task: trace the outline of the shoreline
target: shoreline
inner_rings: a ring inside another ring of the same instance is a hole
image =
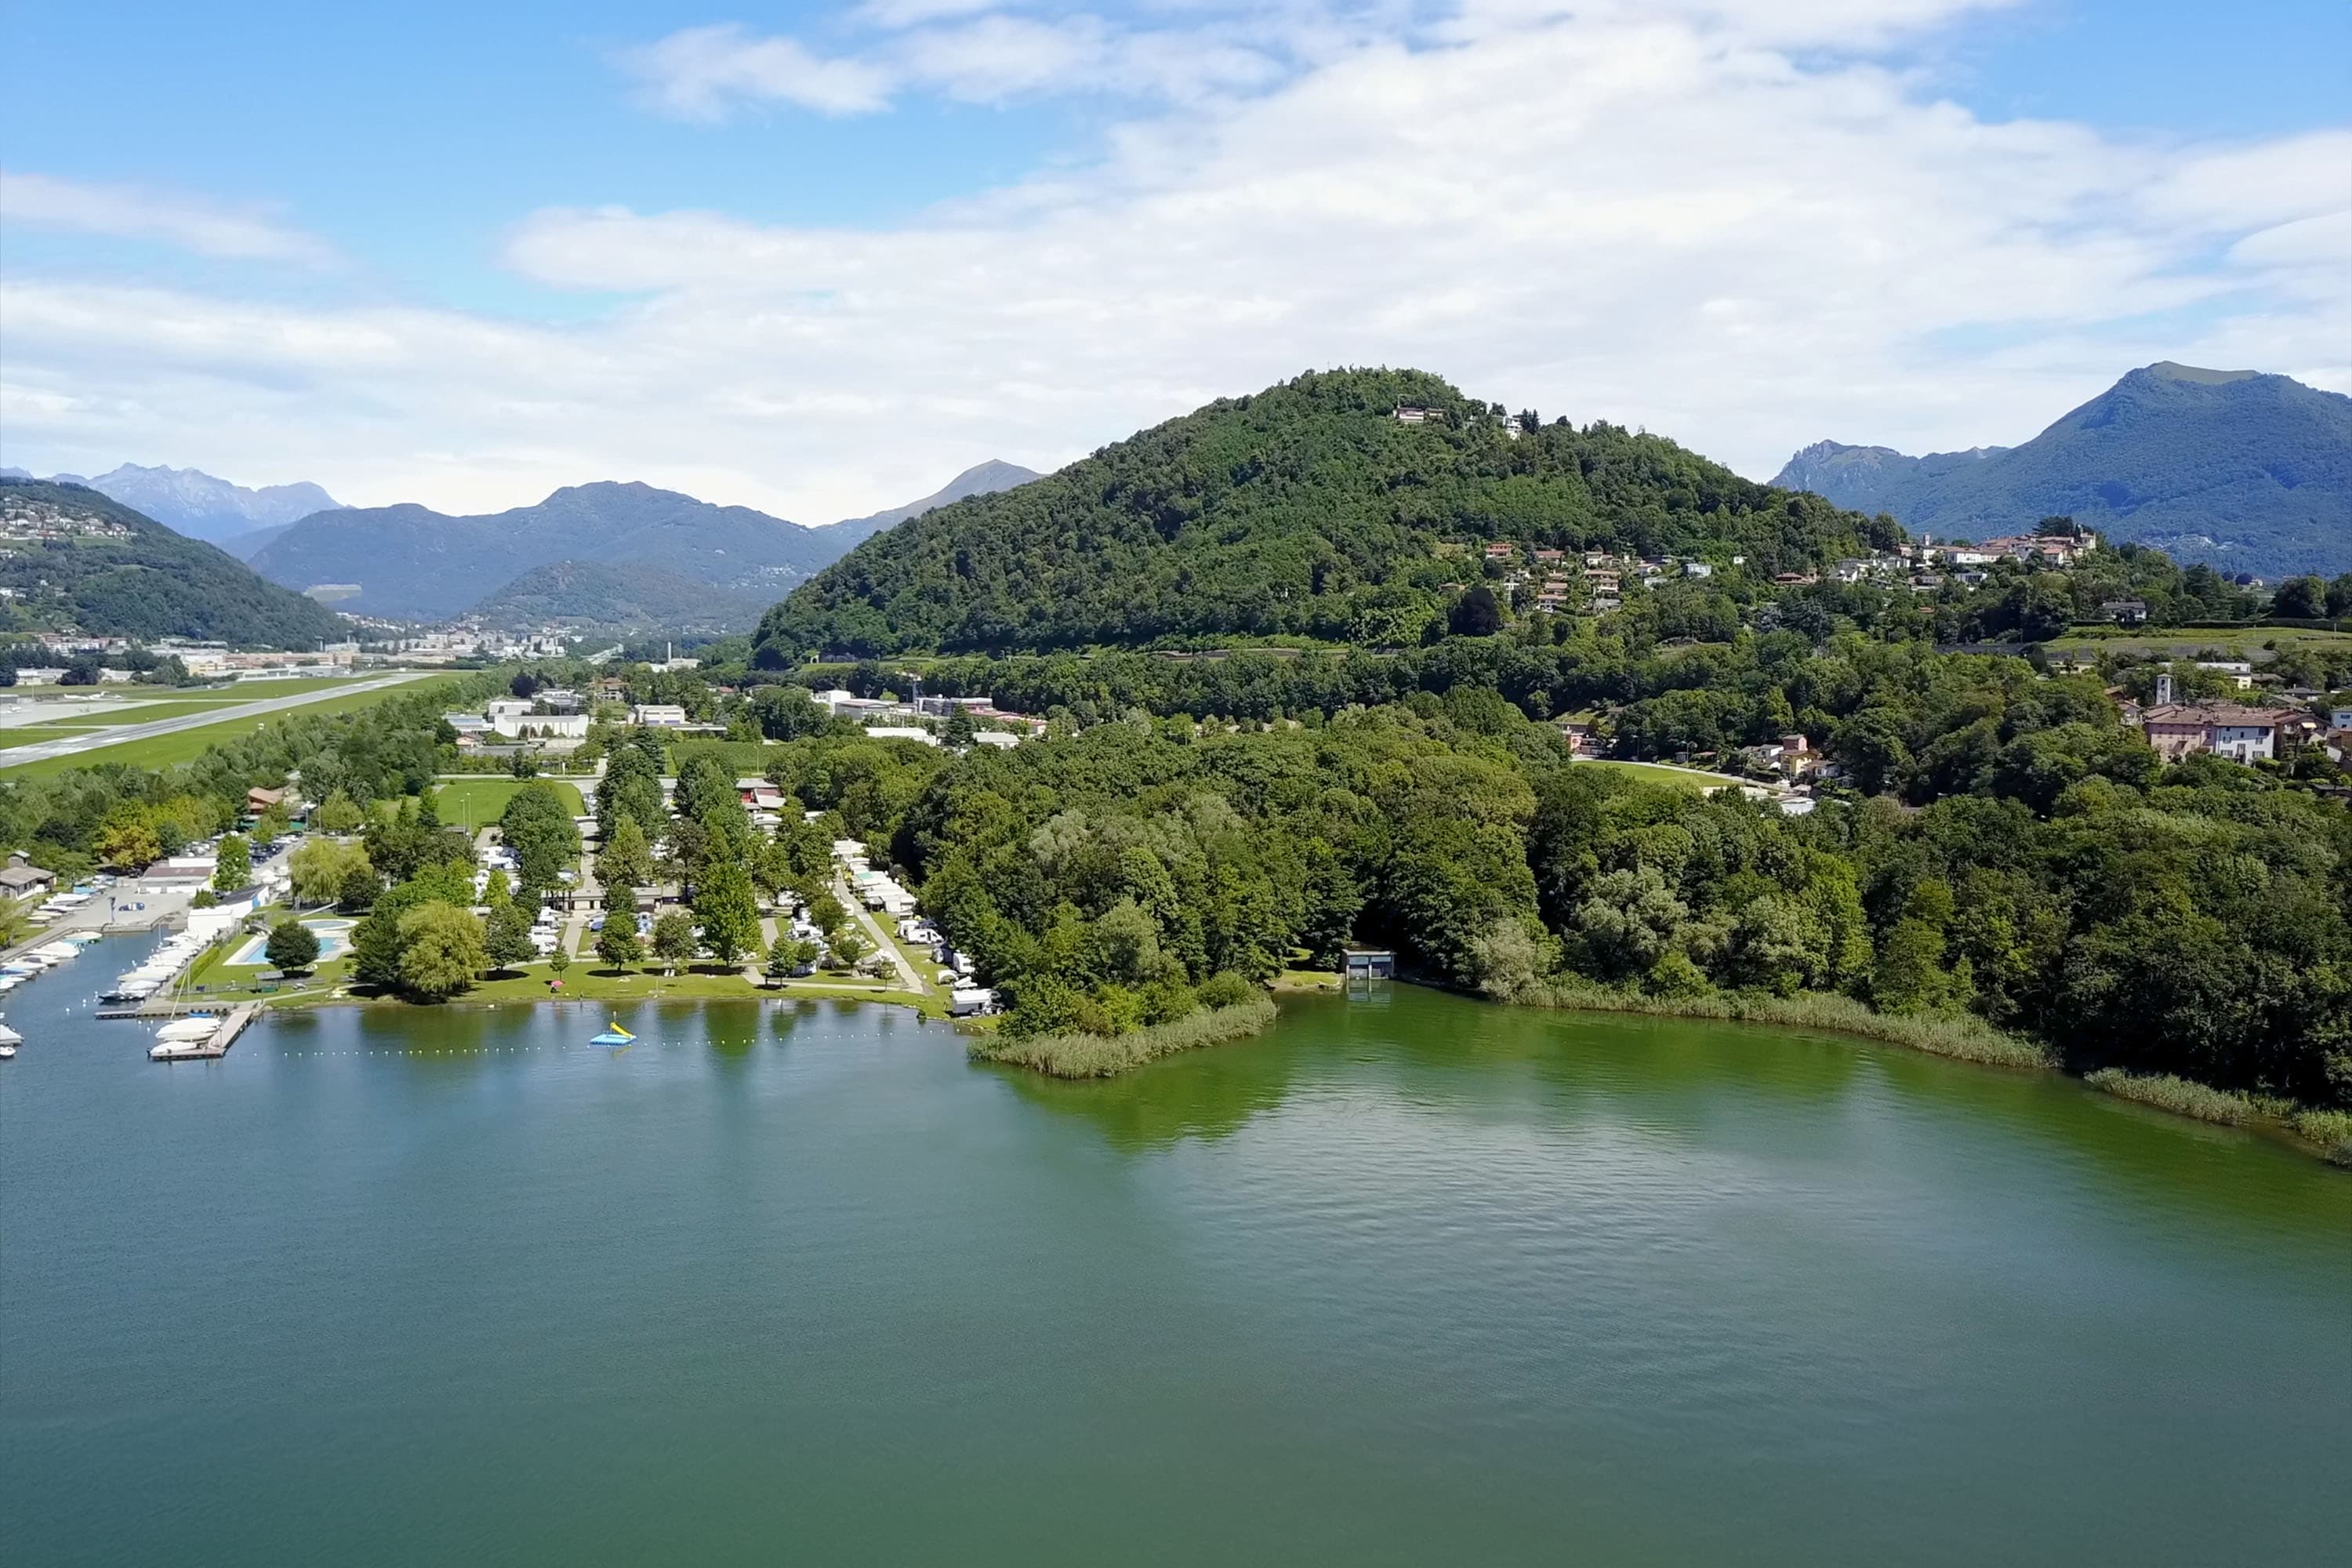
[[[2285,1142],[2333,1166],[2352,1171],[2352,1112],[2252,1097],[2162,1075],[2141,1075],[2110,1068],[2073,1074],[2052,1049],[1969,1016],[1883,1015],[1850,998],[1812,994],[1794,998],[1750,997],[1722,994],[1693,998],[1652,997],[1594,987],[1553,985],[1498,1005],[1552,1010],[1709,1019],[1843,1035],[1979,1066],[2059,1075],[2095,1092],[2188,1121],[2233,1128]]]
[[[2287,1142],[2328,1164],[2352,1171],[2352,1112],[2265,1100],[2192,1083],[2185,1093],[2166,1075],[2140,1075],[2109,1068],[2075,1075],[2049,1048],[1969,1016],[1883,1015],[1851,998],[1814,994],[1788,998],[1718,993],[1693,998],[1653,997],[1595,986],[1552,984],[1501,1002],[1429,985],[1423,988],[1491,1005],[1559,1012],[1588,1012],[1726,1022],[1842,1036],[1979,1066],[2069,1077],[2086,1089],[2186,1121],[2229,1127]],[[1001,1048],[991,1032],[956,1028],[977,1038],[966,1052],[972,1061],[1019,1067],[1066,1079],[1113,1078],[1171,1055],[1252,1037],[1278,1023],[1282,996],[1339,994],[1339,976],[1286,970],[1257,1001],[1116,1037],[1068,1037],[1061,1052]],[[334,1007],[436,1010],[577,1005],[604,1008],[635,1003],[843,1002],[904,1007],[924,1019],[961,1025],[945,1014],[942,1000],[878,984],[850,982],[718,990],[736,974],[690,974],[666,978],[688,983],[670,991],[661,976],[646,974],[656,988],[624,995],[522,994],[457,996],[440,1003],[416,1003],[394,995],[359,995],[341,987],[321,994],[206,998],[225,1005],[257,1001],[265,1014]],[[1214,1036],[1183,1043],[1164,1042],[1160,1036],[1204,1030]],[[544,987],[544,976],[526,975],[532,984]],[[1226,1016],[1250,1012],[1247,1023]],[[513,977],[488,984],[516,985]]]

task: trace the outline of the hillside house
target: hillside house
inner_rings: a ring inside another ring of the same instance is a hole
[[[1412,425],[1444,422],[1445,416],[1443,411],[1419,405],[1402,404],[1394,410],[1394,417],[1400,424]]]
[[[2139,626],[2147,620],[2147,607],[2144,600],[2134,598],[2123,598],[2105,601],[2100,605],[2100,612],[2103,617],[2119,626]]]
[[[2168,763],[2176,763],[2191,754],[2209,752],[2242,763],[2273,760],[2285,749],[2291,749],[2299,734],[2282,747],[2282,728],[2299,716],[2231,702],[2193,703],[2168,702],[2151,705],[2141,713],[2141,724],[2149,744]]]

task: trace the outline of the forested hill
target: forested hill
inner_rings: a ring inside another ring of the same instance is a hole
[[[150,638],[172,636],[257,647],[304,649],[345,635],[342,617],[297,593],[268,582],[215,546],[187,538],[93,489],[76,485],[0,478],[0,584],[15,591],[2,613],[9,630],[77,628],[94,635]]]
[[[1773,482],[1822,494],[1839,504],[1887,511],[1912,530],[1970,538],[2016,532],[2025,520],[2063,514],[2118,541],[2154,544],[2182,562],[2203,562],[2231,573],[2334,574],[2352,569],[2352,397],[2315,389],[2281,375],[2205,370],[2167,362],[2137,369],[2021,447],[1911,457],[1883,447],[1819,443],[1796,454]]]
[[[817,648],[865,655],[919,649],[995,650],[1140,643],[1171,637],[1298,636],[1381,645],[1418,640],[1479,563],[1440,550],[1488,539],[1723,560],[1744,553],[1751,572],[1797,569],[1895,539],[1893,528],[1748,480],[1666,440],[1601,424],[1538,426],[1514,440],[1495,408],[1423,372],[1375,370],[1310,374],[1252,396],[1219,400],[1020,488],[946,505],[870,540],[798,589],[761,622],[762,660],[785,665]],[[1394,417],[1399,406],[1427,406],[1444,417],[1410,425]]]

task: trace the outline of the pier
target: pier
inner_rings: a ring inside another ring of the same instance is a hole
[[[235,1041],[261,1008],[259,1003],[247,1003],[233,1008],[209,1037],[198,1042],[160,1044],[150,1049],[151,1059],[168,1061],[214,1059],[225,1057]]]

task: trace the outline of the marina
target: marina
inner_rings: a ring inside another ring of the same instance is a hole
[[[149,1051],[150,1059],[164,1061],[215,1059],[223,1057],[260,1010],[259,1003],[247,1003],[237,1005],[223,1017],[201,1015],[166,1024],[157,1031],[156,1043]]]

